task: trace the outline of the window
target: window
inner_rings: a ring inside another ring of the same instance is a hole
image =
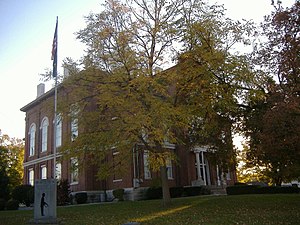
[[[48,151],[47,150],[48,134],[48,126],[49,124],[48,119],[49,118],[45,117],[42,122],[41,127],[42,133],[41,131],[42,135],[42,152]]]
[[[60,114],[58,114],[56,118],[57,119],[56,123],[57,121],[56,126],[56,147],[60,147],[62,143],[62,118]]]
[[[29,135],[29,156],[33,156],[35,153],[35,138],[36,130],[36,126],[37,125],[33,124],[30,126]]]
[[[78,172],[78,159],[76,158],[71,158],[71,184],[74,184],[78,183],[78,177],[79,179]]]
[[[78,135],[78,120],[77,118],[73,118],[71,122],[71,139],[72,141],[75,140]]]
[[[113,162],[113,182],[118,182],[122,181],[122,177],[121,170],[122,168],[121,161],[119,153],[120,152],[115,149],[117,148],[113,148],[112,150]]]
[[[226,180],[231,180],[231,175],[229,169],[228,170],[226,174]]]
[[[71,107],[71,139],[72,141],[75,140],[78,135],[78,116],[79,110],[77,105],[75,104],[74,103]]]
[[[151,179],[151,174],[149,162],[149,153],[148,151],[144,151],[143,157],[144,165],[144,179]]]
[[[61,168],[61,163],[56,163],[56,178],[57,180],[61,180],[62,169]]]
[[[28,183],[33,186],[34,184],[34,171],[31,167],[31,169],[29,169],[28,176]]]
[[[42,165],[41,168],[41,179],[47,179],[47,169],[46,165]]]
[[[168,179],[173,179],[173,175],[172,162],[170,159],[167,159],[166,165],[167,171],[167,175]]]

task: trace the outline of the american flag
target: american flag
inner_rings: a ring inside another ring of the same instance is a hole
[[[52,47],[52,51],[51,60],[53,60],[53,77],[56,77],[57,75],[57,36],[58,22],[58,18],[57,16],[56,23],[55,31],[54,35]]]

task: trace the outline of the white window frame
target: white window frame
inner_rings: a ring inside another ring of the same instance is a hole
[[[31,167],[28,171],[28,183],[32,186],[34,186],[34,169],[32,168]]]
[[[46,165],[41,165],[41,177],[40,175],[41,179],[47,179],[47,169]]]
[[[144,179],[151,179],[151,173],[149,163],[149,151],[145,150],[143,153],[143,157],[144,173]]]
[[[56,140],[55,144],[56,142],[56,147],[60,147],[62,143],[62,119],[61,114],[58,114],[56,117],[57,121],[56,119],[57,122],[56,127]]]
[[[48,131],[49,121],[47,117],[45,117],[42,121],[41,126],[42,142],[42,146],[41,150],[42,152],[46,152],[47,151],[48,139]]]
[[[35,153],[35,142],[36,130],[36,126],[34,123],[30,126],[29,133],[29,156],[33,156]]]

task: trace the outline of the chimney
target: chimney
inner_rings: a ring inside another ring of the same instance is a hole
[[[43,83],[41,83],[37,85],[37,98],[44,94],[45,92],[45,84]]]

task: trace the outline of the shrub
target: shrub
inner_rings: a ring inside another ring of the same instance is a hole
[[[194,186],[192,187],[184,187],[184,194],[187,196],[196,196],[201,194],[201,191],[202,187],[200,186]]]
[[[6,204],[6,209],[9,210],[18,210],[19,206],[19,201],[14,199],[10,199]]]
[[[184,189],[183,187],[171,187],[170,190],[170,194],[171,198],[175,198],[180,197],[183,195]]]
[[[75,199],[78,205],[79,204],[83,204],[87,202],[87,193],[85,192],[80,192],[75,194]]]
[[[147,199],[161,199],[162,197],[162,188],[160,187],[152,187],[148,188],[146,193]]]
[[[30,204],[34,202],[34,187],[30,185],[22,185],[15,187],[15,188],[12,193],[12,198],[19,201],[21,203],[25,204],[26,206],[30,206]]]
[[[248,184],[241,182],[240,182],[235,182],[234,185],[239,185],[244,186]]]
[[[71,191],[70,190],[70,186],[68,182],[68,180],[61,180],[58,182],[57,189],[57,205],[65,205],[70,202],[70,195]]]
[[[114,191],[113,189],[113,194],[115,198],[116,198],[120,201],[124,201],[124,189],[115,189]]]
[[[5,209],[5,205],[6,201],[4,199],[0,198],[0,211],[4,210]]]
[[[251,194],[268,194],[287,193],[299,193],[299,191],[300,189],[296,187],[290,187],[270,186],[262,186],[252,185],[248,185],[246,186],[230,186],[226,188],[226,191],[228,195],[232,195]]]

